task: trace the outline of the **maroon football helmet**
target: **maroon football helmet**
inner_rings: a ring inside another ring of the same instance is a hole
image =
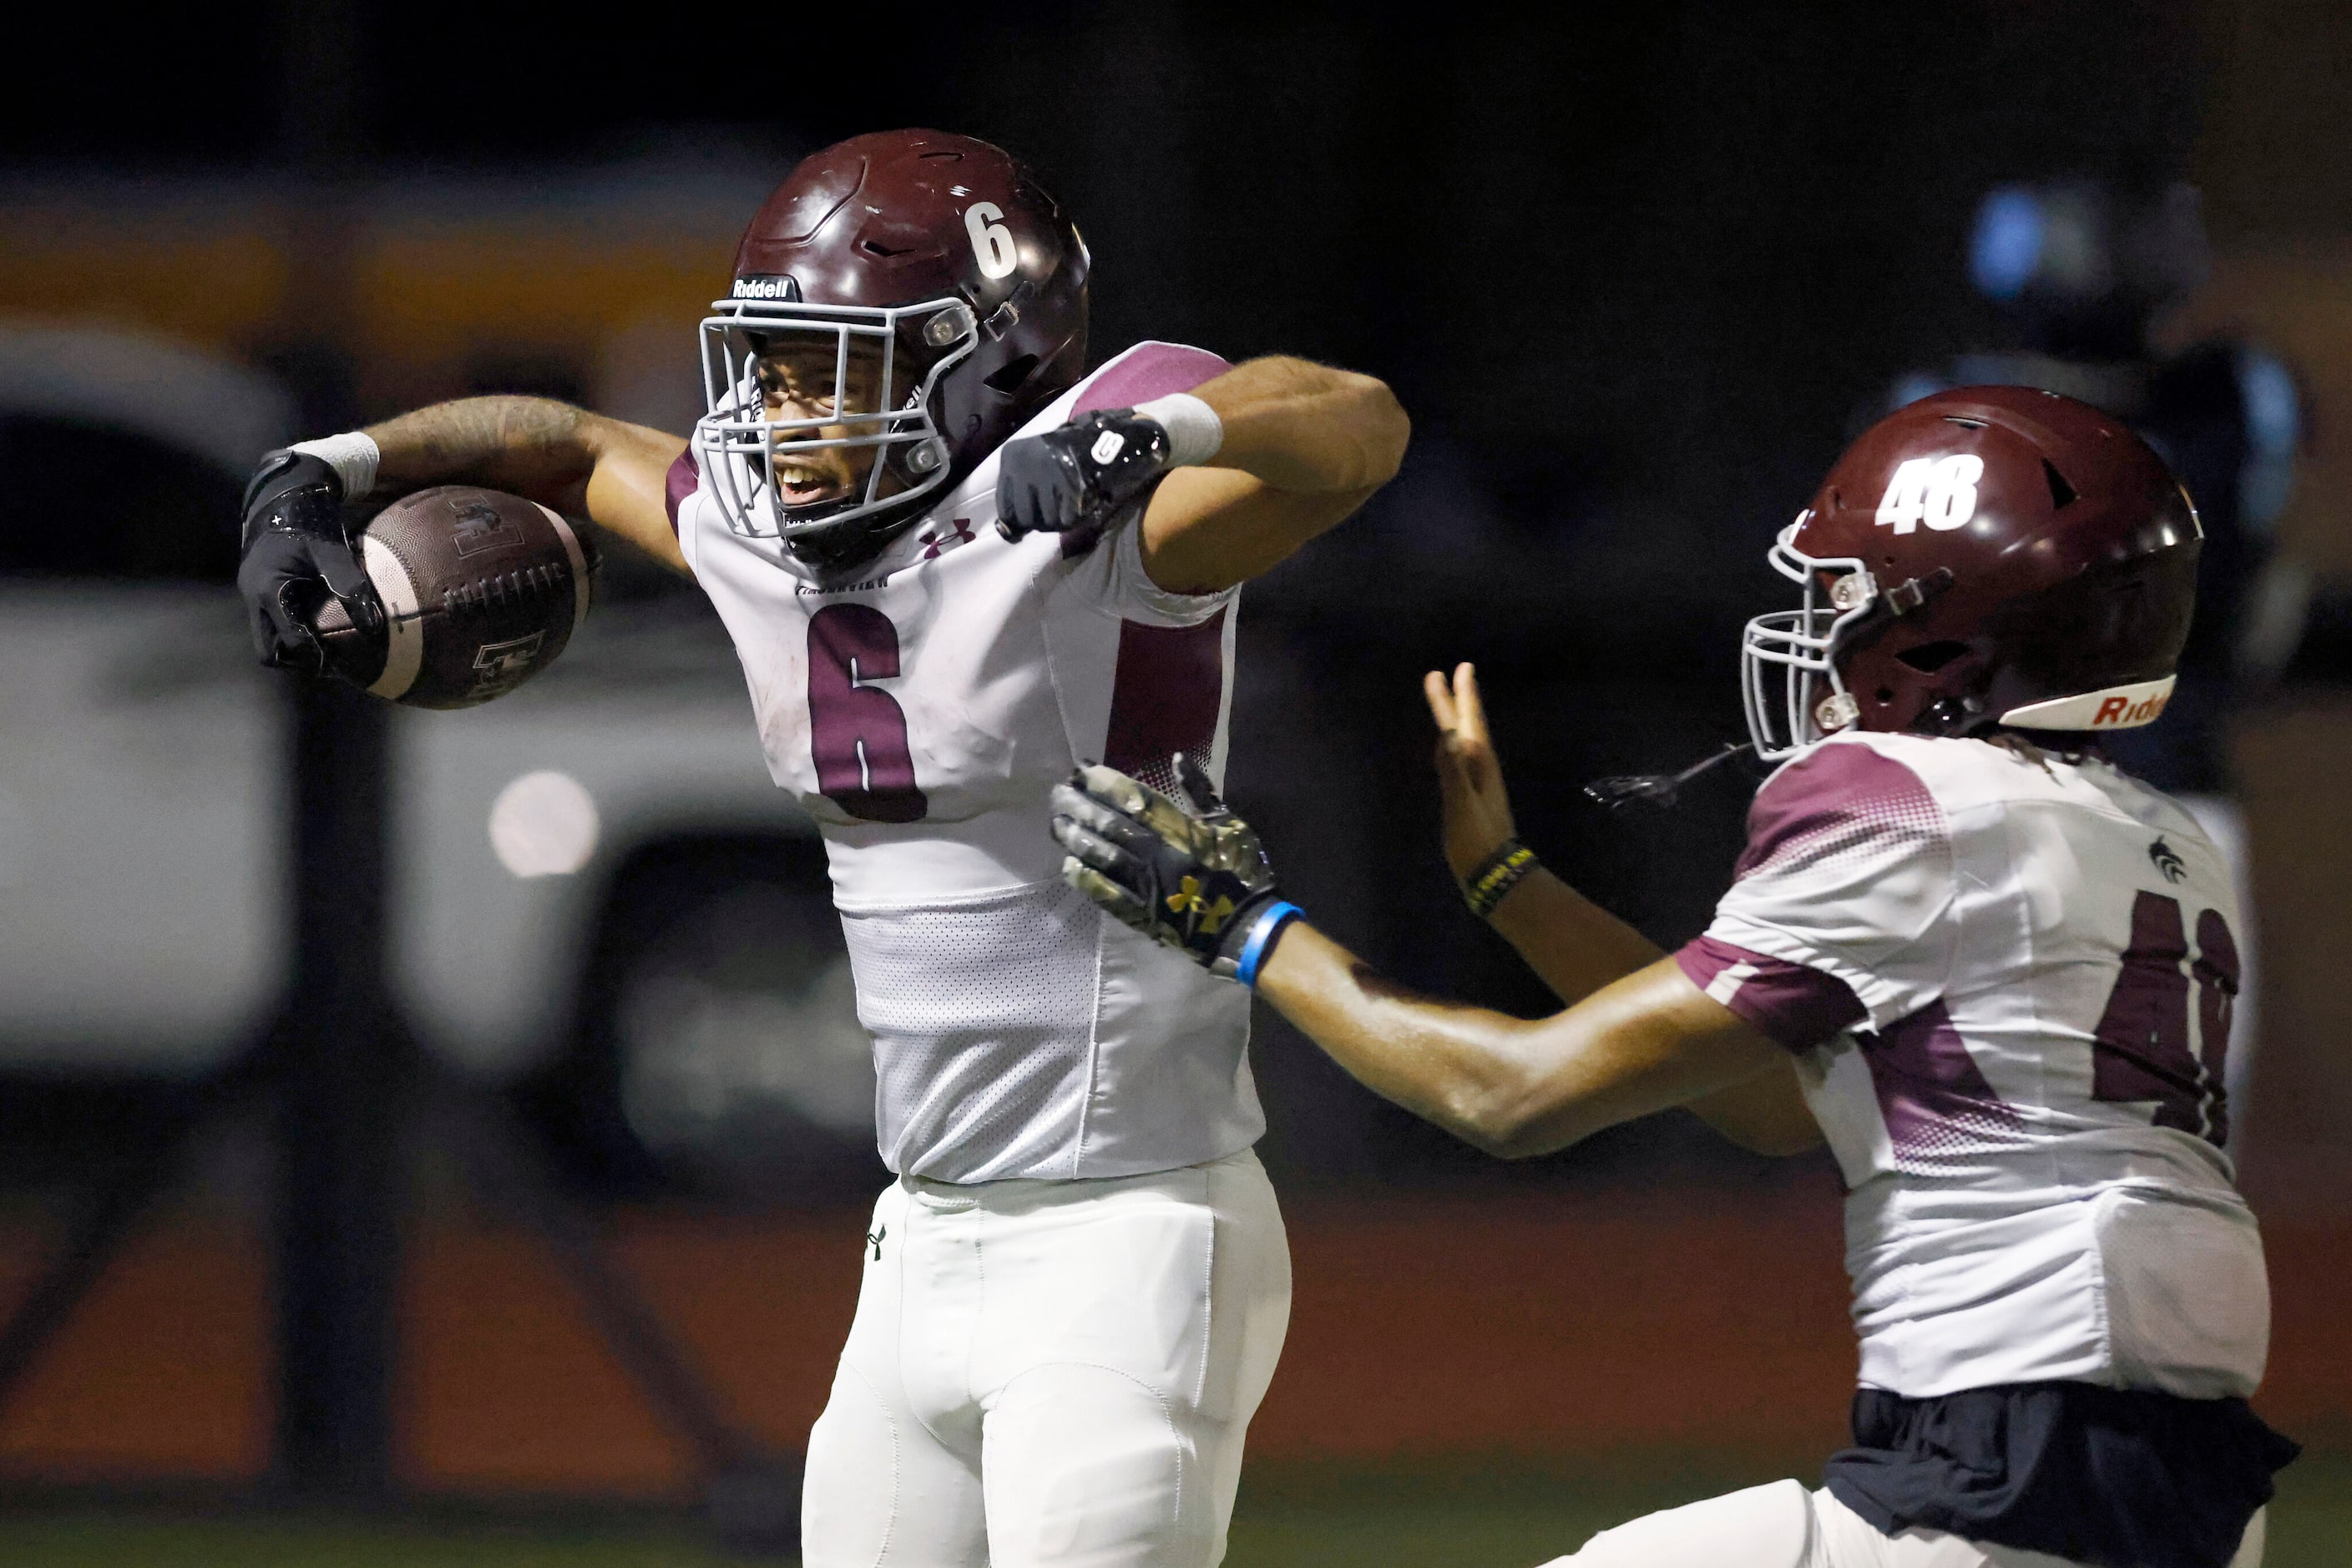
[[[2130,429],[2086,404],[2023,387],[1979,386],[1940,393],[1908,405],[1868,429],[1837,461],[1809,507],[1780,536],[1769,557],[1775,569],[1804,587],[1803,607],[1751,620],[1743,648],[1743,695],[1759,755],[1773,760],[1843,728],[1963,736],[2005,726],[2037,731],[2095,732],[2151,723],[2167,703],[2192,613],[2201,530],[2190,500],[2160,458]]]
[[[920,129],[858,135],[804,159],[755,215],[738,248],[731,293],[701,325],[708,412],[694,433],[730,527],[751,536],[782,538],[799,559],[833,570],[863,562],[1080,374],[1087,347],[1088,253],[1066,214],[1005,151],[971,138]],[[864,447],[874,455],[850,492],[799,502],[778,476],[778,458],[793,473]],[[773,398],[780,367],[810,363],[831,367],[817,395],[793,394],[830,408],[819,417],[781,417]]]

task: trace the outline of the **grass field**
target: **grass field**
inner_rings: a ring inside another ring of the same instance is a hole
[[[1459,1468],[1286,1469],[1250,1477],[1238,1507],[1228,1563],[1234,1568],[1523,1568],[1570,1550],[1594,1531],[1643,1511],[1772,1477],[1753,1466],[1622,1463],[1607,1473]],[[715,1552],[689,1526],[668,1521],[595,1525],[400,1522],[260,1515],[212,1519],[21,1510],[0,1516],[0,1561],[13,1568],[710,1568],[735,1561]],[[2352,1456],[2311,1456],[2284,1474],[2273,1516],[2269,1568],[2339,1568],[2352,1562]]]

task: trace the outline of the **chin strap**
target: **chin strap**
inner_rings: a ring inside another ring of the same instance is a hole
[[[819,573],[836,577],[848,575],[876,561],[904,531],[925,516],[924,510],[911,506],[903,513],[869,513],[832,524],[821,524],[785,537],[784,547],[796,559]]]
[[[1611,810],[1637,800],[1666,809],[1675,805],[1681,787],[1730,759],[1755,752],[1753,742],[1728,743],[1720,751],[1677,773],[1634,775],[1615,775],[1592,781],[1584,786],[1585,795]]]

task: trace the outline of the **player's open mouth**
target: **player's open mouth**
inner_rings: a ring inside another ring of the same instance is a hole
[[[793,505],[808,504],[837,498],[846,491],[847,486],[838,476],[823,473],[808,466],[790,460],[779,460],[774,466],[775,478],[783,502]]]

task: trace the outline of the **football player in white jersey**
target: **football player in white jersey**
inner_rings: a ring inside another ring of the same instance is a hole
[[[2273,1474],[2296,1450],[2248,1409],[2268,1345],[2267,1279],[2255,1222],[2233,1184],[2222,1067],[2238,976],[2231,879],[2186,812],[2101,759],[2098,738],[2160,713],[2193,606],[2200,527],[2185,493],[2140,439],[2086,405],[2021,388],[1971,388],[1925,398],[1880,422],[1846,453],[1769,556],[1804,591],[1801,607],[1749,623],[1743,671],[1757,751],[1780,764],[1753,802],[1747,850],[1706,932],[1670,956],[1549,875],[1517,840],[1470,668],[1428,679],[1446,808],[1445,851],[1467,895],[1569,1005],[1536,1022],[1420,998],[1386,983],[1283,903],[1254,837],[1195,777],[1189,808],[1103,768],[1055,792],[1066,873],[1122,919],[1250,984],[1368,1086],[1502,1156],[1544,1153],[1620,1121],[1678,1104],[1766,1152],[1831,1144],[1847,1184],[1848,1265],[1862,1348],[1853,1447],[1832,1458],[1819,1491],[1788,1480],[1643,1519],[1597,1536],[1568,1563],[1621,1568],[1950,1568],[2078,1563],[2127,1568],[2251,1568]]]
[[[709,410],[688,440],[536,399],[467,399],[274,456],[250,496],[245,584],[265,658],[316,667],[321,659],[292,606],[324,585],[369,608],[333,509],[340,497],[464,481],[511,489],[594,521],[696,578],[717,607],[740,656],[772,774],[820,822],[877,1069],[880,1152],[895,1175],[866,1228],[859,1308],[806,1465],[803,1552],[810,1568],[1085,1564],[1207,1568],[1222,1556],[1246,1425],[1267,1384],[1288,1320],[1289,1263],[1279,1212],[1251,1148],[1264,1128],[1247,1062],[1247,995],[1112,920],[1064,883],[1047,831],[1049,790],[1078,763],[1102,761],[1172,784],[1171,756],[1219,775],[1224,763],[1238,585],[1348,516],[1396,471],[1409,426],[1378,380],[1284,357],[1232,365],[1202,350],[1147,342],[1086,374],[1088,254],[1066,215],[1007,153],[974,139],[922,131],[859,136],[806,159],[754,216],[701,342]]]

